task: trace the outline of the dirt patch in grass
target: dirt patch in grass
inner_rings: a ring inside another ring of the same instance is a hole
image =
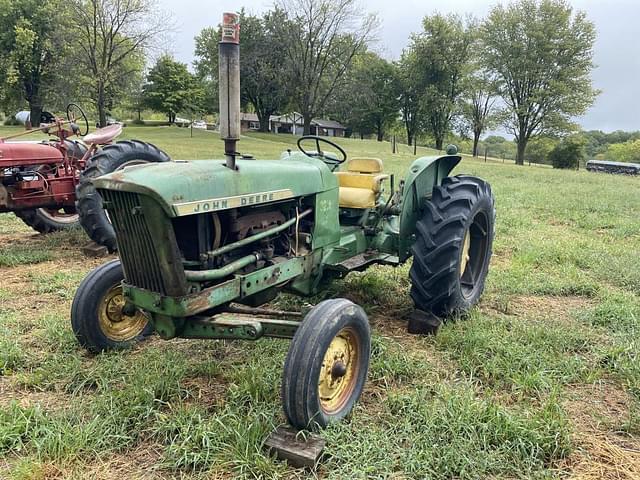
[[[571,472],[569,478],[584,480],[637,480],[640,476],[640,449],[637,441],[628,440],[612,434],[590,434],[578,436],[574,439],[578,446],[576,450],[565,462],[563,470]]]
[[[589,385],[572,385],[566,389],[566,399],[564,407],[579,431],[586,431],[607,430],[623,422],[628,416],[632,401],[630,394],[612,382],[602,381]]]
[[[576,446],[575,451],[560,465],[560,469],[570,474],[570,478],[589,480],[604,479],[628,480],[640,478],[640,441],[636,438],[615,430],[617,426],[623,423],[628,417],[632,400],[627,392],[611,382],[605,381],[589,385],[576,385],[566,389],[566,399],[562,404],[574,426],[573,441]]]
[[[162,472],[157,468],[162,459],[162,450],[160,446],[156,445],[151,445],[143,444],[138,446],[126,453],[118,453],[110,454],[100,461],[82,467],[80,471],[83,478],[89,478],[97,480],[130,479],[156,479],[175,478],[171,472]]]
[[[593,307],[594,303],[592,299],[580,296],[544,296],[522,295],[515,295],[505,298],[497,296],[488,297],[480,305],[480,310],[486,312],[496,311],[497,312],[518,317],[541,318],[551,318],[559,320],[566,320],[571,321],[576,311]]]

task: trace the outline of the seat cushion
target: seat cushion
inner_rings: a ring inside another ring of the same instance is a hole
[[[348,172],[373,173],[379,173],[383,171],[383,164],[381,160],[377,158],[353,158],[348,161],[346,167]]]
[[[344,187],[339,187],[339,206],[345,208],[355,208],[362,209],[375,207],[376,195],[373,190],[364,188]]]
[[[338,180],[339,186],[343,187],[362,188],[377,191],[379,187],[378,186],[377,176],[370,174],[363,174],[347,172],[336,172],[335,174]]]

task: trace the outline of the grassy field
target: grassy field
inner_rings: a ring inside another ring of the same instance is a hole
[[[288,343],[277,340],[243,343],[152,339],[127,352],[90,356],[78,347],[70,330],[69,311],[75,288],[88,271],[105,260],[85,259],[78,248],[87,241],[81,232],[38,236],[11,215],[0,215],[0,478],[18,479],[71,478],[444,478],[640,478],[640,179],[464,160],[456,170],[484,177],[492,183],[497,200],[497,235],[487,290],[481,303],[466,320],[446,324],[435,337],[407,336],[404,317],[410,310],[408,268],[375,268],[337,283],[328,296],[345,296],[365,306],[374,331],[370,376],[363,395],[350,420],[322,432],[327,441],[327,460],[312,471],[295,470],[263,454],[262,442],[273,428],[284,421],[279,402],[280,373]],[[188,130],[127,127],[125,136],[155,142],[175,158],[213,158],[221,156],[222,143],[214,133],[197,131],[191,140]],[[346,139],[340,142],[351,155],[375,155],[384,159],[389,172],[404,173],[414,155],[406,145],[402,154],[390,155],[390,144]],[[291,146],[292,137],[256,135],[241,142],[240,151],[271,158]],[[284,297],[288,304],[302,301]]]

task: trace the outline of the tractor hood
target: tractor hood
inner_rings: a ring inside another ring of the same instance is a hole
[[[123,170],[99,177],[93,182],[97,188],[111,190],[131,192],[149,196],[159,202],[170,217],[182,216],[272,202],[321,192],[337,188],[337,181],[326,165],[321,161],[295,153],[281,160],[237,160],[237,171],[233,171],[226,167],[223,160],[210,160],[176,161],[158,164],[150,164],[127,167]]]

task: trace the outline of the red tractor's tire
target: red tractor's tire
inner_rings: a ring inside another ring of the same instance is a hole
[[[151,144],[135,140],[127,140],[108,145],[99,151],[89,160],[85,169],[80,176],[80,181],[76,191],[76,209],[80,216],[80,223],[89,237],[97,243],[106,247],[111,252],[117,251],[116,235],[103,207],[102,200],[92,182],[95,178],[115,171],[129,165],[152,162],[156,163],[170,161],[170,157],[163,151]]]
[[[434,187],[432,197],[426,204],[423,216],[416,224],[416,241],[412,248],[413,262],[410,272],[411,289],[410,294],[417,309],[445,319],[448,315],[463,315],[478,302],[483,291],[492,252],[495,218],[495,202],[489,183],[479,178],[466,175],[444,178],[441,186]]]
[[[32,209],[14,211],[15,215],[23,221],[26,225],[43,234],[47,234],[52,232],[76,228],[79,226],[78,215],[74,212],[61,212],[58,210],[53,210],[42,208]]]

